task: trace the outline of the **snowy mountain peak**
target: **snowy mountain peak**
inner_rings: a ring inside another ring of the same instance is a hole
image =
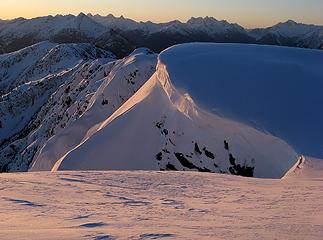
[[[83,17],[87,17],[87,15],[85,13],[81,12],[77,15],[77,17],[82,18]]]
[[[187,23],[192,24],[199,24],[208,23],[206,22],[210,23],[219,22],[218,20],[213,17],[209,17],[207,16],[205,17],[193,17],[188,20]]]
[[[281,24],[290,25],[288,26],[298,25],[298,23],[293,20],[287,20],[287,21],[283,23],[279,23]]]
[[[310,29],[315,25],[310,25],[306,24],[298,23],[292,20],[288,20],[285,22],[281,22],[271,27],[273,29],[277,28],[286,29],[295,29],[299,28],[297,29],[304,28]]]
[[[112,14],[111,13],[107,15],[106,18],[115,19],[116,17]],[[97,15],[95,16],[99,16],[101,15]]]
[[[220,21],[212,17],[208,17],[202,18],[203,17],[200,17],[196,18],[191,18],[186,24],[196,30],[205,32],[211,35],[214,34],[221,34],[229,32],[235,32],[240,33],[245,31],[242,27],[236,24],[231,24],[224,20]]]

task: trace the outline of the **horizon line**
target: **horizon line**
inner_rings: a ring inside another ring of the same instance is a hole
[[[0,20],[5,21],[11,21],[19,19],[32,20],[32,19],[48,17],[51,16],[51,17],[64,16],[72,16],[76,17],[82,14],[89,16],[89,15],[94,16],[98,15],[102,17],[106,17],[110,15],[116,18],[122,18],[135,21],[135,22],[140,23],[146,23],[150,22],[156,24],[163,24],[178,21],[185,24],[186,23],[191,19],[194,18],[212,18],[218,21],[224,21],[229,23],[230,24],[236,24],[243,27],[243,28],[248,29],[266,28],[274,26],[281,23],[285,23],[289,21],[292,21],[298,24],[304,24],[308,25],[321,26],[323,27],[323,23],[315,24],[317,23],[302,22],[296,21],[292,19],[288,19],[279,21],[276,23],[272,25],[263,26],[259,27],[250,27],[244,26],[244,25],[237,22],[229,22],[228,20],[224,19],[218,19],[214,16],[193,16],[185,18],[186,20],[175,19],[171,19],[167,21],[159,21],[145,20],[141,20],[133,18],[129,18],[122,14],[119,16],[110,13],[106,15],[102,15],[97,13],[88,12],[86,13],[81,11],[77,14],[69,13],[65,14],[58,13],[54,15],[53,14],[36,16],[32,17],[27,17],[19,16],[12,18],[8,19],[4,19],[0,18]]]

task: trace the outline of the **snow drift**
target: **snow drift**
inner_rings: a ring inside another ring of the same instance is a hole
[[[279,137],[291,144],[299,153],[323,158],[323,111],[321,106],[323,102],[322,90],[323,86],[323,51],[270,46],[227,44],[185,44],[167,50],[160,55],[160,62],[167,66],[167,71],[173,83],[178,89],[185,89],[199,105],[232,119],[243,122]]]

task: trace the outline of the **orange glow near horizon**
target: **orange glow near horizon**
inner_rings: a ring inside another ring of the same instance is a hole
[[[308,0],[305,2],[302,0],[285,0],[284,2],[276,0],[269,1],[263,0],[185,0],[165,0],[161,1],[141,0],[134,1],[132,0],[71,0],[67,1],[61,0],[0,0],[0,19],[11,19],[19,17],[31,18],[41,16],[61,14],[72,14],[76,15],[81,12],[94,14],[107,15],[111,13],[117,16],[124,16],[139,21],[165,22],[177,19],[184,22],[193,16],[211,16],[221,20],[225,19],[230,22],[239,24],[247,28],[270,26],[279,22],[291,19],[300,22],[323,25],[323,15],[320,13],[323,8],[323,1],[317,0]]]

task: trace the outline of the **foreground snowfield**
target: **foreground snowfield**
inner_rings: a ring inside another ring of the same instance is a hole
[[[218,174],[186,172],[146,172],[142,171],[124,172],[73,172],[6,174],[0,175],[0,239],[193,239],[296,239],[321,240],[323,236],[323,187],[322,162],[307,159],[301,167],[282,180],[254,179]]]

